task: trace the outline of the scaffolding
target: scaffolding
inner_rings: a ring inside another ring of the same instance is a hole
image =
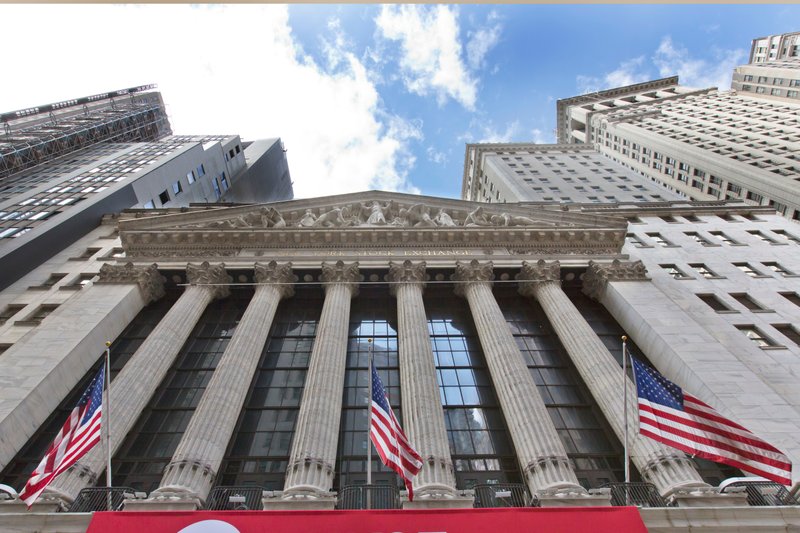
[[[138,94],[155,86],[143,86],[7,113],[0,114],[4,130],[0,135],[0,181],[28,169],[62,156],[102,142],[150,142],[158,140],[172,133],[166,111],[158,93]]]

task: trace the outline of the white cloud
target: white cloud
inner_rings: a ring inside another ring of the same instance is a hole
[[[458,140],[469,143],[498,143],[521,142],[520,137],[522,130],[519,121],[516,120],[506,124],[504,128],[499,128],[490,120],[476,119],[472,119],[469,126],[469,130],[458,137]]]
[[[640,56],[623,62],[614,70],[599,77],[594,77],[582,75],[577,76],[576,80],[579,93],[589,93],[615,87],[619,87],[647,81],[651,78],[650,74],[644,69],[644,56]]]
[[[747,52],[743,49],[724,50],[718,49],[711,49],[712,60],[708,60],[691,57],[687,49],[678,45],[674,44],[670,36],[665,36],[662,40],[652,59],[662,77],[676,75],[680,76],[680,83],[689,87],[704,88],[715,86],[721,89],[730,89],[731,73],[736,66],[746,62]]]
[[[407,176],[414,163],[407,142],[420,138],[419,127],[383,112],[376,87],[363,63],[347,50],[347,41],[334,19],[329,27],[333,37],[324,48],[326,63],[323,67],[303,53],[288,24],[288,14],[286,6],[88,5],[0,5],[0,18],[7,20],[36,21],[36,39],[30,39],[30,24],[5,25],[5,42],[25,42],[29,57],[51,57],[55,48],[65,50],[63,59],[48,62],[47,69],[35,62],[18,62],[15,66],[15,82],[3,86],[3,108],[14,109],[146,83],[159,83],[175,133],[239,134],[246,140],[279,136],[284,140],[297,198],[376,188],[417,192]],[[102,43],[119,42],[120,21],[127,27],[146,28],[149,39],[142,36],[129,46],[106,46]],[[76,31],[63,20],[82,20],[92,31]],[[70,44],[68,53],[62,46],[66,41]]]
[[[494,10],[489,14],[486,27],[482,27],[475,32],[471,32],[466,47],[468,63],[472,69],[477,70],[483,66],[486,54],[498,43],[501,33],[502,27],[497,21],[499,17]]]
[[[436,150],[433,146],[429,146],[426,151],[428,158],[430,161],[440,165],[447,163],[449,158],[445,152],[440,151]]]
[[[554,133],[547,135],[541,130],[535,127],[531,132],[531,139],[533,143],[538,144],[552,144],[556,142]]]
[[[471,76],[462,59],[462,47],[459,40],[459,27],[455,10],[445,6],[393,5],[383,7],[376,20],[377,27],[384,38],[401,43],[400,65],[402,78],[406,87],[410,92],[423,96],[433,93],[441,106],[449,99],[453,99],[469,110],[474,110],[477,93],[477,81]]]

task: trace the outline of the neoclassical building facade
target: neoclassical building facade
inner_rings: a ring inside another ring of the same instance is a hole
[[[609,505],[606,483],[623,481],[624,400],[622,395],[621,336],[628,335],[630,349],[687,390],[747,426],[798,461],[800,416],[792,387],[774,382],[769,375],[778,367],[760,369],[755,343],[721,336],[713,309],[699,310],[661,258],[646,255],[659,247],[635,240],[635,224],[678,223],[745,224],[758,219],[785,228],[789,222],[763,208],[719,202],[679,202],[623,207],[491,204],[374,191],[269,204],[124,211],[2,294],[0,417],[0,481],[19,490],[100,362],[106,339],[111,342],[110,433],[114,486],[129,487],[142,495],[126,502],[126,510],[199,509],[215,486],[263,487],[263,509],[332,509],[342,488],[367,482],[367,360],[372,354],[397,415],[425,464],[414,481],[415,499],[405,507],[472,507],[474,486],[512,482],[524,485],[543,505]],[[692,507],[712,508],[713,520],[749,520],[743,493],[720,493],[719,482],[742,474],[730,468],[696,460],[637,434],[634,387],[629,383],[628,421],[632,479],[648,482],[680,507],[642,512],[649,527],[682,528],[711,515],[692,515]],[[104,484],[105,454],[99,445],[51,485],[40,505],[47,512],[66,506],[84,488]],[[373,456],[373,483],[401,486],[398,479]],[[769,519],[793,524],[799,517],[780,509]],[[789,350],[781,371],[793,375],[795,349]],[[82,247],[95,251],[77,262]]]

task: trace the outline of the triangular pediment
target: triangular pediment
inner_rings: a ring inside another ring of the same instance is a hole
[[[356,193],[262,204],[227,206],[213,205],[154,212],[124,213],[119,222],[120,234],[126,250],[146,252],[142,248],[163,246],[196,248],[198,244],[225,248],[240,247],[371,245],[404,243],[420,244],[441,242],[475,244],[483,241],[513,246],[538,242],[580,242],[582,246],[594,246],[601,243],[605,246],[622,247],[627,222],[622,218],[562,210],[558,205],[493,204],[381,191],[367,191]]]

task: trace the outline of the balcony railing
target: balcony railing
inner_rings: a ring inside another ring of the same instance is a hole
[[[128,487],[93,487],[82,489],[69,508],[68,512],[118,511],[122,509],[124,499],[126,495],[131,495],[135,493],[135,489]]]
[[[401,509],[401,505],[399,491],[396,487],[387,485],[352,485],[347,486],[340,490],[338,494],[337,509]]]
[[[744,487],[747,497],[748,505],[753,506],[791,506],[800,505],[800,501],[790,493],[784,486],[774,482],[768,481],[759,481],[737,481],[726,485],[720,492],[731,492],[730,487]]]
[[[668,507],[668,503],[659,493],[653,484],[641,482],[631,482],[629,483],[619,482],[603,484],[602,488],[611,488],[611,506],[618,506],[657,507]]]
[[[526,486],[520,483],[503,483],[499,484],[482,484],[474,486],[475,496],[474,507],[479,508],[502,507],[527,507],[534,506],[534,502]]]
[[[263,505],[262,500],[263,488],[258,486],[217,486],[212,489],[206,501],[204,508],[206,510],[263,510]]]

